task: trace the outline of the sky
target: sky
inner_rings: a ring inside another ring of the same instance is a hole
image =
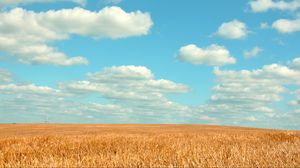
[[[240,126],[281,129],[300,129],[300,0],[228,0],[224,1],[216,0],[147,0],[0,0],[0,123],[119,123],[204,124]]]

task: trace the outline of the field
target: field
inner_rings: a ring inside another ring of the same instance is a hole
[[[234,127],[209,126],[199,125],[74,125],[34,124],[30,125],[12,124],[4,124],[0,126],[0,167],[101,167],[214,167],[300,167],[300,132],[294,131],[282,131]]]

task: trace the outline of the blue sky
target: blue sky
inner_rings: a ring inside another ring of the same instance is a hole
[[[300,50],[299,46],[300,18],[300,1],[244,0],[239,1],[229,0],[225,1],[211,0],[166,1],[98,0],[17,0],[7,1],[0,1],[0,123],[42,123],[46,118],[53,123],[188,123],[230,125],[285,129],[300,129]]]

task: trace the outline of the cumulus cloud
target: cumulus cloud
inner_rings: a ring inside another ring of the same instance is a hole
[[[194,64],[205,64],[215,66],[219,66],[227,64],[233,64],[237,61],[236,60],[224,46],[216,45],[218,44],[213,44],[205,48],[200,48],[193,44],[192,44],[184,46],[179,49],[178,59],[179,59],[186,62]]]
[[[0,7],[7,6],[15,6],[21,4],[38,3],[42,3],[59,2],[64,2],[62,1],[69,2],[67,1],[72,2],[82,5],[85,5],[86,4],[86,0],[1,0],[0,3]]]
[[[0,120],[0,122],[17,122],[19,118],[22,122],[31,122],[27,120],[30,118],[34,118],[37,116],[43,115],[46,113],[57,113],[55,112],[61,113],[55,110],[63,110],[58,108],[58,106],[62,106],[66,103],[64,99],[67,95],[56,89],[51,88],[47,86],[40,86],[33,84],[18,84],[10,82],[8,83],[0,84],[0,114],[2,117]]]
[[[283,33],[291,33],[300,31],[300,18],[299,18],[292,20],[286,19],[282,19],[276,20],[274,23],[273,21],[272,27],[278,31],[278,32]]]
[[[33,84],[25,84],[21,85],[13,84],[7,84],[5,85],[0,85],[0,90],[2,94],[24,94],[28,93],[41,94],[50,94],[57,95],[61,93],[59,92],[61,91],[57,90],[44,86],[37,86]]]
[[[45,12],[38,12],[28,11],[24,9],[17,8],[7,12],[0,13],[0,51],[3,51],[15,57],[19,62],[29,64],[50,64],[66,66],[81,64],[88,64],[87,59],[80,56],[70,58],[63,53],[48,45],[50,42],[67,39],[73,34],[95,38],[109,38],[113,39],[124,38],[134,36],[146,35],[153,24],[150,15],[139,11],[127,13],[118,7],[107,7],[97,12],[93,12],[80,8],[56,10],[52,10]]]
[[[255,47],[251,50],[245,50],[243,54],[245,58],[251,58],[255,57],[264,50],[262,49],[261,48],[256,46],[257,47]]]
[[[96,81],[114,80],[118,81],[119,80],[143,80],[152,79],[154,76],[152,72],[147,68],[143,66],[136,66],[131,65],[127,66],[115,66],[107,68],[106,67],[103,71],[94,73],[89,73],[88,76],[91,80]]]
[[[253,70],[223,70],[219,68],[213,69],[216,76],[216,84],[212,90],[212,94],[208,102],[198,107],[189,106],[172,101],[168,96],[170,94],[181,94],[189,91],[189,86],[164,79],[155,79],[155,76],[151,70],[143,66],[114,66],[106,68],[98,72],[88,73],[85,80],[75,81],[60,82],[57,88],[32,84],[20,84],[9,82],[0,83],[0,122],[29,122],[31,121],[36,122],[38,117],[42,123],[46,113],[50,119],[56,122],[65,122],[112,123],[145,123],[145,121],[151,123],[203,123],[233,125],[256,126],[283,128],[299,128],[300,87],[300,71],[291,65],[294,60],[286,65],[274,64],[266,65],[261,68]],[[272,105],[283,100],[285,94],[291,93],[288,86],[295,85],[298,89],[292,91],[293,100],[288,103],[290,111],[281,112]],[[13,121],[8,119],[19,119]]]
[[[64,97],[49,95],[46,94],[40,95],[32,93],[25,94],[20,94],[14,95],[12,94],[6,97],[0,97],[1,102],[0,105],[0,113],[1,117],[0,122],[4,123],[29,122],[44,122],[47,116],[48,122],[63,123],[110,123],[118,121],[122,122],[126,122],[127,116],[130,116],[130,109],[116,105],[110,104],[91,103],[87,102],[71,101]],[[93,116],[92,120],[89,116]]]
[[[265,12],[269,10],[281,10],[294,11],[300,8],[300,1],[298,0],[287,1],[283,0],[253,0],[249,2],[250,7],[253,12]]]
[[[231,124],[237,123],[242,124],[243,121],[260,122],[258,121],[271,120],[269,116],[283,116],[275,107],[270,105],[283,100],[282,95],[288,93],[289,88],[285,87],[291,85],[299,86],[300,82],[300,72],[287,66],[276,64],[269,64],[271,65],[266,65],[259,69],[253,70],[242,70],[238,71],[232,70],[222,70],[218,68],[213,69],[216,76],[216,86],[213,87],[213,93],[208,104],[201,106],[202,112],[206,112],[211,117],[216,117],[218,121],[224,124]],[[248,115],[252,115],[249,118],[244,118]],[[251,117],[255,115],[255,119]]]
[[[0,84],[0,115],[2,116],[0,120],[1,123],[22,122],[44,122],[46,114],[52,121],[57,123],[62,122],[62,123],[75,122],[95,123],[123,122],[129,122],[134,120],[130,120],[132,109],[115,104],[110,104],[108,103],[102,104],[95,102],[89,102],[78,100],[75,94],[67,92],[63,90],[53,88],[46,86],[40,86],[32,83],[26,84],[16,84],[16,80]]]
[[[0,83],[3,82],[11,82],[12,80],[12,74],[8,71],[4,69],[0,69]]]
[[[97,92],[101,94],[106,98],[115,100],[132,101],[152,101],[157,103],[161,103],[165,101],[166,105],[169,103],[163,93],[183,93],[188,91],[188,87],[182,84],[178,84],[168,80],[162,79],[155,80],[153,75],[151,71],[145,67],[141,66],[118,66],[120,67],[112,66],[114,67],[107,68],[102,71],[88,74],[88,80],[82,81],[77,81],[65,83],[60,83],[60,88],[75,93],[86,93]]]
[[[217,36],[228,39],[242,39],[247,37],[248,32],[246,24],[238,20],[234,20],[232,21],[223,23],[218,29],[218,31],[214,34]]]
[[[185,93],[190,89],[185,85],[162,79],[154,79],[154,75],[148,68],[141,66],[114,66],[112,67],[106,68],[99,72],[93,73],[89,73],[87,76],[87,80],[66,82],[59,84],[59,88],[73,94],[84,95],[96,94],[116,104],[132,109],[132,110],[137,118],[141,119],[146,117],[149,121],[156,122],[160,120],[165,123],[169,120],[173,120],[176,118],[180,120],[184,120],[183,116],[190,111],[190,107],[169,100],[166,95],[172,93]]]
[[[292,68],[297,70],[300,71],[300,58],[298,58],[300,57],[296,58],[290,62],[289,61],[289,66]]]
[[[88,73],[86,80],[80,81],[60,82],[57,89],[46,86],[40,86],[33,84],[26,84],[6,83],[0,84],[0,116],[15,115],[8,118],[20,118],[20,116],[26,116],[29,118],[35,115],[40,116],[46,113],[53,117],[64,116],[60,118],[55,118],[55,121],[68,122],[67,118],[79,119],[87,121],[79,117],[87,118],[89,122],[131,123],[148,122],[153,123],[184,122],[188,116],[191,110],[189,107],[173,101],[167,97],[168,94],[183,93],[190,91],[188,86],[164,79],[154,79],[154,75],[148,68],[141,66],[113,66],[94,73]],[[4,121],[6,117],[2,117],[0,122]]]

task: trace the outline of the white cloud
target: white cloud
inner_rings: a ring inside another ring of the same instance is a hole
[[[184,120],[186,119],[181,116],[185,116],[190,111],[189,107],[172,101],[167,98],[166,94],[173,93],[186,93],[189,89],[186,85],[175,83],[175,82],[163,79],[154,79],[154,75],[148,68],[141,66],[112,66],[114,67],[106,68],[99,72],[87,74],[88,79],[83,81],[77,81],[61,83],[59,85],[60,89],[72,94],[83,95],[97,94],[103,98],[123,107],[131,109],[141,119],[146,117],[150,121],[160,121],[165,123],[166,121],[175,119]]]
[[[60,91],[47,87],[41,86],[37,86],[33,84],[18,85],[14,84],[7,84],[5,85],[0,85],[0,90],[2,94],[24,94],[28,93],[41,94],[60,94]]]
[[[227,64],[233,64],[237,61],[235,59],[225,47],[219,45],[213,44],[205,48],[200,48],[193,44],[189,44],[191,45],[187,45],[180,48],[178,56],[178,59],[194,64],[205,64],[215,66],[219,66]]]
[[[73,93],[86,93],[97,92],[101,94],[106,98],[115,100],[136,101],[147,101],[160,102],[167,101],[163,93],[183,93],[188,91],[188,87],[182,84],[178,84],[168,80],[163,79],[153,80],[154,77],[151,71],[145,67],[139,66],[121,66],[117,67],[115,66],[113,67],[107,68],[102,71],[88,74],[88,80],[63,83],[59,84],[61,89],[68,90]]]
[[[43,3],[60,2],[64,2],[62,1],[68,2],[68,1],[76,3],[81,5],[85,5],[86,4],[86,0],[1,0],[0,3],[0,7],[7,6],[15,6],[21,4],[38,3]]]
[[[208,103],[197,108],[174,102],[168,98],[169,93],[185,93],[190,89],[185,85],[164,79],[155,79],[155,75],[148,68],[141,66],[117,66],[109,67],[95,73],[88,73],[86,80],[78,81],[63,82],[59,83],[58,88],[53,88],[46,86],[40,86],[33,84],[20,84],[5,82],[0,84],[0,122],[37,122],[38,117],[43,123],[45,114],[49,115],[50,121],[63,122],[116,123],[186,123],[190,122],[232,125],[257,126],[283,128],[299,128],[299,123],[300,91],[296,89],[292,93],[294,99],[289,104],[291,110],[282,113],[272,105],[284,99],[283,94],[290,93],[288,85],[293,85],[300,86],[299,70],[291,68],[290,62],[287,66],[276,64],[266,65],[259,69],[251,70],[222,70],[218,68],[213,69],[217,79],[212,95]],[[277,121],[281,121],[279,125]]]
[[[264,50],[260,48],[256,46],[256,48],[255,46],[252,50],[248,51],[250,50],[245,50],[244,53],[243,52],[245,58],[251,58],[255,57]]]
[[[90,102],[82,101],[82,97],[79,98],[74,95],[63,90],[56,89],[46,86],[40,86],[33,84],[24,84],[6,83],[4,84],[0,84],[0,113],[1,117],[0,122],[39,122],[44,122],[45,115],[49,116],[50,121],[67,123],[76,121],[81,122],[99,122],[103,123],[116,122],[126,122],[131,117],[132,109],[115,104],[102,104],[94,102]],[[89,116],[94,116],[93,120],[89,120]],[[135,119],[130,120],[135,122]]]
[[[283,33],[291,33],[300,31],[300,18],[298,18],[294,20],[284,19],[280,19],[275,21],[272,25],[272,27],[278,31],[278,32]]]
[[[12,80],[12,74],[8,71],[4,69],[0,69],[0,83],[3,82],[11,82]]]
[[[232,39],[242,39],[247,37],[248,32],[246,24],[238,20],[234,20],[232,21],[223,23],[218,29],[218,31],[214,34],[216,35],[223,38]]]
[[[138,123],[147,121],[151,123],[156,123],[181,122],[186,121],[191,109],[189,107],[172,101],[167,98],[167,94],[172,93],[184,93],[188,91],[187,85],[180,84],[164,79],[154,79],[154,75],[148,68],[141,66],[114,66],[95,73],[89,73],[86,81],[77,81],[60,83],[58,88],[56,89],[45,86],[38,86],[34,84],[19,84],[11,83],[0,84],[0,115],[5,116],[9,115],[11,117],[4,117],[0,119],[0,122],[4,122],[8,118],[16,118],[20,119],[24,116],[28,118],[42,117],[46,113],[57,122],[68,122],[68,118],[77,119],[78,121],[118,123]],[[105,100],[106,104],[100,104],[101,100]],[[84,118],[93,120],[84,120]],[[29,120],[21,120],[24,122]]]
[[[120,80],[145,80],[152,79],[154,76],[151,71],[147,68],[143,66],[136,66],[130,65],[128,66],[115,66],[107,68],[106,68],[102,71],[101,72],[93,73],[88,74],[89,79],[93,80],[94,81],[115,80],[117,81]],[[109,75],[109,79],[108,77]]]
[[[149,31],[152,25],[152,21],[148,13],[143,13],[139,11],[127,13],[118,7],[107,7],[97,12],[93,12],[80,8],[56,10],[58,11],[51,10],[46,12],[41,12],[37,13],[32,11],[28,11],[20,8],[17,8],[7,12],[0,13],[0,51],[3,51],[15,57],[19,62],[29,64],[50,64],[66,66],[81,64],[88,64],[87,59],[79,56],[69,58],[63,53],[50,46],[49,43],[55,41],[68,39],[71,34],[77,34],[83,36],[88,36],[94,38],[110,38],[114,39],[123,38],[134,36],[146,35]]]
[[[266,65],[259,69],[253,70],[242,70],[238,71],[230,70],[221,70],[218,68],[213,69],[216,76],[216,85],[213,89],[213,93],[209,101],[209,103],[199,107],[199,111],[211,117],[215,117],[217,123],[227,124],[231,125],[236,123],[241,125],[245,120],[253,122],[260,122],[268,120],[273,122],[276,119],[270,119],[271,116],[283,117],[284,114],[271,105],[284,100],[283,94],[289,94],[289,85],[300,86],[300,72],[287,66],[276,64],[272,64],[270,65]],[[291,110],[287,115],[293,115]],[[245,119],[245,116],[251,116],[249,117]],[[259,123],[263,125],[267,123]]]
[[[296,58],[290,62],[289,61],[289,66],[292,68],[300,71],[300,57]]]
[[[80,8],[69,9],[65,9],[57,11],[49,11],[45,13],[39,13],[37,17],[41,17],[42,23],[44,25],[52,30],[54,30],[58,33],[65,34],[67,33],[72,34],[76,34],[98,38],[110,38],[114,39],[123,38],[134,36],[147,35],[153,23],[149,14],[147,13],[143,13],[139,11],[127,13],[118,7],[107,7],[97,12],[93,12]]]
[[[273,79],[263,78],[263,76],[265,77],[267,73],[265,70],[251,71],[244,70],[235,72],[236,71],[222,71],[216,68],[214,72],[216,76],[217,74],[218,85],[214,87],[214,93],[211,97],[211,101],[217,103],[226,103],[227,105],[232,103],[250,105],[263,104],[267,102],[274,101],[278,101],[282,98],[278,95],[286,90],[280,85],[273,84],[272,88]]]
[[[17,94],[19,95],[11,95],[8,97],[0,98],[1,101],[0,106],[0,115],[4,117],[0,119],[1,122],[22,122],[20,123],[29,122],[45,122],[45,116],[47,116],[49,122],[62,123],[72,123],[76,122],[81,123],[108,123],[120,121],[121,122],[126,122],[126,117],[130,115],[131,110],[121,106],[110,104],[89,103],[85,103],[67,100],[67,99],[55,96],[47,95],[43,95],[27,94],[23,95]],[[94,116],[93,121],[87,116]]]
[[[284,1],[286,0],[275,0],[277,1],[271,0],[252,0],[249,4],[253,12],[265,12],[272,9],[275,10],[283,10],[294,11],[300,8],[300,1],[298,0]]]
[[[300,78],[298,78],[300,74],[300,72],[292,69],[289,67],[277,64],[269,64],[271,65],[266,65],[261,68],[262,69],[251,70],[253,71],[248,70],[234,71],[222,71],[217,68],[215,70],[215,74],[225,81],[229,81],[230,83],[231,79],[234,79],[240,77],[243,82],[242,78],[249,79],[249,80],[256,79],[266,81],[266,82],[270,80],[271,81],[270,83],[292,83],[299,84],[300,80]],[[237,80],[238,81],[241,79]]]

